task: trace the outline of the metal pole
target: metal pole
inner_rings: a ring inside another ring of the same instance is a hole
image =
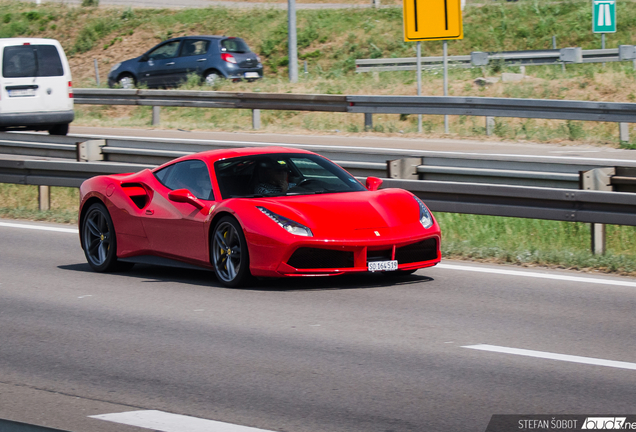
[[[97,59],[94,59],[94,65],[96,80],[96,84],[99,88],[100,84],[100,79],[99,74],[98,63]]]
[[[261,122],[260,109],[253,109],[252,112],[252,120],[253,130],[259,130],[261,126]]]
[[[50,186],[40,185],[38,188],[39,195],[38,193],[39,209],[41,211],[46,211],[50,210]]]
[[[152,124],[153,126],[161,124],[160,123],[160,106],[153,106],[152,109]]]
[[[291,83],[298,83],[297,37],[296,32],[296,5],[295,0],[288,0],[288,48],[289,70],[289,78]]]
[[[552,43],[553,49],[557,49],[556,38],[556,36],[553,36],[552,39]]]
[[[605,33],[600,34],[602,35],[602,41],[601,39],[602,45],[602,49],[605,50]],[[605,67],[605,63],[603,61],[603,67]]]
[[[421,42],[417,40],[417,46],[416,44],[417,50],[417,96],[421,96],[422,85],[421,68]],[[418,113],[418,133],[422,133],[422,115]]]
[[[444,76],[444,96],[448,96],[448,61],[447,42],[445,39],[443,42],[443,54]],[[448,134],[449,132],[449,124],[448,115],[444,115],[444,123],[445,133]]]

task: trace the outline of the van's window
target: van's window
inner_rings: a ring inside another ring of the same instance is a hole
[[[9,46],[5,47],[3,53],[2,70],[3,78],[38,77],[63,76],[64,73],[62,63],[56,47],[52,45],[20,45],[18,46]]]
[[[249,48],[245,42],[241,39],[237,38],[228,38],[230,39],[225,39],[221,41],[221,52],[238,53],[247,53],[251,52]]]

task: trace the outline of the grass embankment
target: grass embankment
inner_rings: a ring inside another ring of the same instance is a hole
[[[636,227],[607,226],[607,253],[601,257],[590,254],[590,224],[537,220],[442,213],[435,213],[442,230],[443,238],[442,245],[444,257],[531,266],[540,265],[582,270],[594,270],[632,275],[636,275]],[[24,219],[65,223],[77,223],[78,189],[68,188],[51,188],[51,211],[42,212],[37,210],[38,187],[32,186],[0,184],[0,218]]]
[[[77,7],[55,4],[34,5],[20,2],[0,2],[0,37],[41,36],[60,39],[69,55],[76,87],[96,86],[93,59],[98,59],[102,87],[109,68],[119,61],[137,56],[161,40],[175,36],[199,34],[222,34],[242,36],[263,59],[266,79],[256,83],[220,83],[216,90],[340,94],[416,94],[415,72],[355,73],[355,59],[415,56],[415,44],[402,41],[402,8],[334,10],[298,10],[298,44],[300,61],[308,63],[308,74],[302,73],[298,84],[289,84],[287,78],[287,16],[284,10],[269,9],[213,8],[168,10]],[[528,0],[516,3],[500,2],[474,6],[469,3],[464,12],[464,40],[449,42],[449,54],[466,54],[472,51],[526,50],[552,48],[552,35],[557,37],[558,47],[579,46],[585,49],[601,48],[600,36],[591,33],[591,8],[588,1],[549,2]],[[494,64],[485,69],[451,70],[450,95],[508,97],[635,102],[636,98],[636,75],[631,62],[569,66],[564,74],[559,66],[527,67],[525,81],[479,87],[472,81],[479,76],[499,77],[506,70],[518,72],[518,68],[507,68]],[[584,143],[620,146],[617,124],[609,123],[497,118],[494,139],[528,140],[553,143]],[[268,132],[314,133],[319,132],[358,134],[364,133],[362,115],[276,111],[264,111],[261,118],[262,130]],[[163,108],[160,127],[199,130],[251,130],[250,112],[246,110]],[[76,125],[148,127],[151,120],[149,107],[76,106],[77,114]],[[433,137],[443,135],[443,119],[439,116],[424,116],[424,133],[417,134],[417,116],[376,115],[372,134]],[[607,48],[636,43],[636,2],[618,2],[618,33],[607,35]],[[452,136],[457,137],[485,138],[485,121],[480,117],[450,116]],[[442,95],[442,75],[438,70],[424,73],[423,95]],[[441,55],[442,41],[422,43],[423,56]],[[632,133],[632,142],[621,144],[628,148],[636,147],[636,133]]]

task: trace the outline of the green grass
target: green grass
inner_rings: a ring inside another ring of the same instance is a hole
[[[446,213],[435,213],[436,218],[442,230],[442,252],[444,257],[526,265],[540,265],[585,270],[594,269],[600,271],[636,275],[636,227],[607,225],[607,254],[595,257],[590,251],[590,224]],[[51,211],[42,212],[37,209],[38,195],[37,186],[0,184],[0,218],[21,219],[67,223],[76,223],[79,198],[77,188],[51,188]]]
[[[528,219],[445,213],[435,213],[436,218],[442,230],[442,255],[448,258],[486,260],[525,265],[536,265],[555,266],[574,269],[594,269],[602,271],[629,274],[636,274],[636,227],[607,225],[607,251],[605,255],[593,255],[590,250],[590,224]]]

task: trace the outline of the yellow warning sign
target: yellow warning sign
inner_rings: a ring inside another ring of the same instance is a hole
[[[403,0],[403,9],[405,41],[441,40],[454,39],[463,39],[463,34],[462,13],[460,0]]]

